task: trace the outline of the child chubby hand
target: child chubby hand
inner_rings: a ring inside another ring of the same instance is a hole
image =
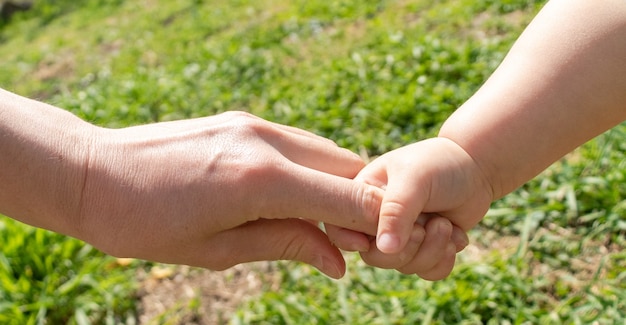
[[[602,5],[584,0],[550,0],[516,42],[499,67],[478,91],[446,120],[437,137],[408,145],[383,155],[361,170],[356,179],[385,190],[379,212],[375,245],[361,255],[370,265],[397,269],[405,273],[415,273],[427,279],[440,279],[448,275],[454,263],[454,252],[463,246],[463,233],[478,223],[486,213],[491,202],[515,190],[573,149],[626,119],[626,3],[622,0],[605,0]],[[343,247],[365,239],[354,233],[330,227],[327,232],[336,245]]]
[[[361,252],[363,260],[370,265],[397,270],[407,274],[416,274],[427,280],[439,280],[448,276],[454,265],[456,253],[462,250],[468,243],[466,232],[482,219],[492,200],[492,194],[479,169],[465,151],[449,139],[443,138],[433,138],[406,146],[382,155],[364,168],[355,179],[384,189],[384,193],[379,214],[377,234],[368,251]],[[327,234],[340,248],[349,247],[349,243],[364,241],[358,234],[327,225]]]
[[[358,174],[357,179],[386,190],[381,204],[376,242],[378,250],[387,254],[397,254],[405,247],[411,236],[411,226],[417,222],[420,215],[424,214],[437,216],[432,221],[443,226],[437,217],[444,217],[464,231],[470,230],[484,216],[492,199],[491,189],[471,157],[461,148],[449,139],[443,138],[434,138],[412,144],[390,152],[380,157],[367,166]],[[456,235],[457,241],[461,241],[461,236]]]
[[[404,274],[415,274],[426,280],[441,280],[449,275],[454,265],[457,253],[465,248],[468,242],[467,235],[460,228],[455,226],[446,218],[432,214],[422,214],[417,219],[415,223],[409,226],[409,237],[405,246],[397,253],[388,254],[381,251],[376,245],[376,237],[367,235],[331,225],[326,225],[326,232],[333,243],[338,247],[345,250],[355,250],[355,246],[365,247],[360,251],[362,259],[371,266],[388,269],[395,269]],[[358,242],[362,244],[355,245]]]

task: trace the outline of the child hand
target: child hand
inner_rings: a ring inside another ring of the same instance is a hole
[[[467,246],[468,242],[467,236],[463,230],[455,226],[446,218],[433,214],[421,214],[413,226],[407,244],[401,252],[393,254],[387,254],[380,251],[376,246],[374,237],[343,228],[326,224],[325,228],[328,236],[335,246],[348,251],[359,251],[363,260],[370,265],[387,269],[395,269],[405,274],[415,274],[427,280],[440,280],[448,276],[454,266],[456,254]]]
[[[412,235],[414,225],[422,213],[436,214],[449,220],[466,232],[480,221],[487,211],[493,198],[491,186],[484,178],[481,171],[472,158],[459,146],[447,138],[432,138],[400,148],[383,155],[365,167],[354,179],[385,189],[384,195],[380,210],[376,240],[376,246],[382,253],[397,254],[403,251]]]

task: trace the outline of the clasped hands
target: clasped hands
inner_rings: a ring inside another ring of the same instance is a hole
[[[451,141],[439,138],[419,142],[385,154],[366,166],[358,156],[329,140],[299,129],[273,123],[243,112],[229,112],[205,118],[159,123],[114,130],[98,128],[90,140],[91,147],[76,225],[78,236],[107,253],[117,256],[133,257],[168,263],[185,264],[219,270],[241,263],[262,260],[295,260],[311,264],[332,278],[340,278],[345,272],[345,262],[339,249],[359,252],[366,263],[433,280],[445,278],[452,269],[456,254],[469,243],[465,232],[482,218],[492,200],[473,160]]]

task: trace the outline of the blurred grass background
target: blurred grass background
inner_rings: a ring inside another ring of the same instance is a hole
[[[35,0],[32,8],[0,22],[0,87],[62,107],[95,124],[114,127],[210,115],[229,110],[245,110],[272,121],[303,128],[329,138],[354,151],[373,156],[436,134],[441,123],[483,83],[545,0],[476,0],[322,1],[98,0]],[[473,244],[460,254],[457,267],[448,279],[433,283],[395,272],[366,267],[357,256],[348,254],[348,274],[340,281],[329,280],[310,267],[294,263],[277,262],[280,290],[265,290],[262,295],[241,305],[230,321],[236,324],[576,324],[622,324],[626,318],[625,185],[625,129],[621,125],[585,145],[512,194],[494,204],[484,221],[471,234]],[[126,267],[79,241],[22,225],[4,217],[0,219],[0,324],[137,324],[137,270],[151,265],[137,260]],[[169,323],[166,314],[158,322]]]

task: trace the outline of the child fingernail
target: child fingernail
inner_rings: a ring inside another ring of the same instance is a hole
[[[452,224],[448,221],[444,222],[441,222],[438,227],[438,233],[443,236],[449,237],[451,235],[452,229]]]
[[[385,253],[395,252],[400,244],[400,239],[396,236],[391,234],[385,233],[383,233],[378,237],[377,242],[377,246],[379,250]]]

